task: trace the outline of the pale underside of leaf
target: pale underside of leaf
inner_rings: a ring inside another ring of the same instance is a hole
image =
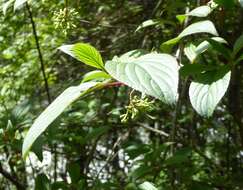
[[[141,24],[139,25],[135,31],[136,32],[144,28],[158,24],[160,21],[157,19],[152,19],[145,21]]]
[[[187,57],[190,61],[192,63],[193,63],[197,56],[196,51],[196,46],[191,43],[189,45],[184,48],[184,52]]]
[[[200,33],[206,33],[211,34],[217,36],[218,36],[218,33],[214,25],[211,21],[207,20],[206,21],[202,21],[194,23],[190,25],[181,32],[178,36],[163,43],[162,43],[160,47],[162,51],[166,52],[170,52],[173,46],[178,43],[181,39],[187,36]]]
[[[231,72],[229,72],[224,75],[224,77],[210,84],[205,84],[197,82],[192,82],[189,89],[189,94],[191,103],[193,107],[201,116],[210,117],[213,113],[217,105],[222,98],[226,92],[230,81]]]
[[[209,42],[205,40],[206,41],[201,42],[196,48],[193,44],[189,44],[189,45],[185,47],[184,51],[186,55],[192,64],[194,62],[199,55],[208,50],[211,46]],[[220,43],[224,43],[227,44],[227,40],[226,42],[223,38],[219,37],[212,37],[211,39],[215,41]]]
[[[195,49],[197,55],[198,55],[204,52],[209,49],[211,45],[210,44],[207,40],[206,40],[202,42],[196,47],[196,51]],[[224,39],[220,37],[212,37],[211,39],[217,42],[227,44],[227,41]]]
[[[46,129],[64,110],[66,108],[74,101],[78,98],[86,91],[98,84],[99,83],[93,82],[87,82],[89,83],[84,83],[78,86],[70,87],[68,88],[55,99],[39,116],[34,122],[34,123],[29,130],[25,138],[23,143],[22,152],[23,158],[26,158],[28,152],[34,142]]]
[[[171,104],[175,104],[178,96],[177,92],[178,84],[178,73],[179,67],[177,62],[175,58],[170,55],[166,54],[158,54],[152,53],[140,57],[132,62],[118,62],[110,61],[106,63],[105,67],[109,74],[117,80],[141,92],[159,99],[166,103]]]
[[[194,23],[190,25],[181,32],[178,37],[181,38],[185,37],[186,36],[198,33],[208,33],[213,35],[218,36],[218,33],[214,25],[211,21],[207,20],[206,21],[202,21],[195,23]]]
[[[203,5],[205,6],[201,6],[194,9],[185,15],[190,16],[203,17],[207,17],[212,11],[212,10],[209,6]]]
[[[241,6],[242,8],[243,6],[243,0],[239,0],[239,2]]]
[[[2,7],[3,13],[5,16],[9,7],[10,7],[14,0],[10,0],[4,3],[3,3]]]
[[[14,6],[14,10],[16,10],[20,8],[23,4],[27,2],[27,0],[15,0]]]
[[[148,182],[145,182],[139,185],[139,189],[144,190],[158,190],[152,183]]]

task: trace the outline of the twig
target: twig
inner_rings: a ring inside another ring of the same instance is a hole
[[[48,99],[48,103],[50,104],[51,102],[51,98],[49,88],[48,82],[45,71],[45,67],[42,54],[40,47],[39,40],[36,29],[36,25],[33,18],[31,9],[30,8],[30,7],[26,1],[26,7],[29,14],[29,17],[31,22],[33,35],[34,35],[36,46],[38,52],[41,68],[42,73],[45,85],[45,88]]]
[[[96,176],[96,179],[98,179],[100,174],[103,170],[108,164],[111,161],[117,156],[118,152],[119,151],[115,152],[115,150],[122,142],[123,141],[128,138],[130,131],[130,129],[128,132],[118,138],[116,142],[114,144],[112,148],[111,154],[107,157],[105,164],[103,166],[99,171]]]
[[[168,136],[170,135],[165,132],[151,127],[145,124],[141,123],[139,123],[139,127],[141,127],[145,129],[149,130],[160,135],[167,137],[170,137]]]

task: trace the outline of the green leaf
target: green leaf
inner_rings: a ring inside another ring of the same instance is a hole
[[[180,24],[182,24],[185,20],[187,17],[185,14],[179,14],[181,15],[177,15],[176,17]]]
[[[177,44],[180,40],[180,38],[178,37],[171,39],[161,44],[160,48],[162,52],[168,53],[171,52],[171,51],[175,44]]]
[[[207,20],[206,21],[202,21],[194,23],[190,25],[181,32],[178,37],[181,38],[194,34],[199,33],[208,33],[213,35],[218,36],[218,33],[214,25],[211,21]]]
[[[233,53],[235,57],[239,51],[243,48],[243,33],[236,41],[233,48]]]
[[[57,181],[53,183],[52,182],[51,189],[52,190],[67,190],[70,189],[66,186],[69,185],[63,181]]]
[[[145,164],[143,165],[141,165],[133,171],[130,175],[133,179],[134,180],[136,180],[143,177],[152,172],[153,172],[153,168],[152,167]]]
[[[215,70],[215,66],[210,66],[206,65],[208,66],[202,64],[198,64],[194,63],[196,64],[186,64],[182,67],[180,69],[180,74],[183,76],[187,76],[192,75],[199,74],[205,71]]]
[[[87,82],[89,83],[84,83],[78,86],[70,87],[67,89],[56,98],[39,116],[29,130],[24,140],[22,149],[22,153],[24,160],[26,157],[28,152],[32,145],[35,141],[46,129],[64,110],[66,108],[74,101],[90,89],[98,84],[99,83],[93,82]]]
[[[42,162],[43,160],[43,145],[44,141],[43,143],[43,138],[39,137],[40,138],[37,138],[35,142],[34,142],[32,146],[32,150],[40,161]]]
[[[94,71],[93,71],[86,73],[83,77],[82,83],[93,80],[106,79],[112,78],[111,77],[111,76],[105,72],[104,71],[96,70]]]
[[[175,166],[175,165],[179,166],[180,165],[184,165],[184,163],[189,161],[189,158],[192,153],[192,149],[190,148],[183,148],[181,149],[176,151],[173,155],[166,159],[165,163],[168,165]]]
[[[76,183],[80,180],[81,176],[80,165],[77,163],[70,163],[69,165],[68,163],[67,170],[69,174],[72,182],[72,183]]]
[[[191,103],[193,107],[201,116],[210,117],[213,113],[215,108],[226,92],[230,81],[231,72],[227,70],[223,69],[220,70],[215,72],[216,71],[211,71],[203,73],[197,80],[197,81],[192,82],[189,89],[189,95]]]
[[[14,10],[16,10],[20,8],[23,4],[27,2],[27,0],[15,0],[14,6]]]
[[[91,133],[90,131],[84,138],[84,142],[86,142],[84,143],[91,142],[89,141],[100,136],[104,134],[111,129],[110,128],[109,126],[106,127],[99,127],[91,129]]]
[[[235,62],[235,64],[239,64],[242,60],[243,62],[243,55],[241,55]]]
[[[159,190],[151,183],[146,181],[146,182],[143,183],[139,185],[139,189],[144,190]]]
[[[175,38],[169,40],[161,44],[160,49],[164,52],[170,52],[174,45],[176,44],[183,38],[190,35],[200,33],[207,33],[218,36],[218,33],[214,25],[211,21],[207,20],[206,21],[202,21],[198,22],[195,23],[190,25],[186,28]]]
[[[209,42],[212,47],[212,49],[216,51],[221,54],[221,55],[225,57],[226,60],[230,60],[232,56],[232,54],[231,50],[227,48],[227,47],[220,43],[214,40],[210,39],[206,40]]]
[[[88,44],[84,43],[76,43],[78,44],[70,45],[64,45],[58,48],[59,49],[65,53],[88,65],[103,70],[104,66],[101,55],[100,54],[94,47]]]
[[[160,19],[151,19],[146,21],[145,21],[141,24],[139,25],[135,31],[136,32],[144,28],[151,26],[156,25],[160,23]]]
[[[166,54],[160,54],[152,53],[140,57],[137,59],[131,62],[108,61],[105,66],[106,70],[108,71],[110,75],[119,81],[141,92],[152,96],[161,100],[166,103],[171,104],[175,104],[178,96],[177,92],[178,84],[178,72],[179,68],[178,64],[176,60],[173,56]]]
[[[47,176],[46,175],[42,173],[43,174],[40,174],[36,177],[35,182],[35,190],[51,190],[51,183]]]
[[[234,0],[215,0],[216,3],[222,6],[224,6],[224,8],[233,8],[234,4]]]
[[[128,155],[130,159],[134,159],[141,155],[143,155],[151,150],[149,146],[142,144],[138,144],[134,143],[136,144],[133,143],[133,144],[125,148],[125,151]]]
[[[201,6],[194,9],[185,15],[189,16],[202,17],[206,17],[212,12],[212,8],[209,7],[209,6],[203,5],[205,6]]]

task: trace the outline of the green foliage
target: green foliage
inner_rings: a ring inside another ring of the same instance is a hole
[[[218,36],[218,34],[217,30],[216,30],[214,25],[211,21],[207,20],[206,21],[202,21],[194,23],[185,28],[177,37],[167,41],[162,44],[161,45],[160,47],[162,51],[167,51],[165,52],[171,51],[171,48],[176,44],[183,38],[187,36],[189,36],[193,34],[204,33],[208,33],[213,35]]]
[[[29,150],[34,142],[46,129],[64,110],[66,108],[74,101],[81,96],[87,93],[90,89],[95,87],[99,83],[91,82],[87,82],[89,83],[84,83],[78,86],[72,87],[70,87],[67,89],[56,98],[35,121],[34,123],[28,132],[26,136],[23,144],[22,153],[24,159],[25,159]]]
[[[239,51],[243,48],[243,35],[241,35],[236,41],[234,44],[233,50],[233,54],[236,56]]]
[[[82,83],[92,80],[97,80],[101,79],[99,80],[105,79],[109,79],[111,78],[110,75],[103,71],[98,70],[94,70],[96,71],[93,71],[86,73],[83,77]]]
[[[183,190],[200,189],[209,190],[229,189],[238,190],[243,188],[242,178],[243,174],[242,155],[243,134],[242,126],[243,108],[242,103],[243,93],[241,89],[243,84],[242,65],[242,12],[241,1],[235,0],[227,1],[221,0],[207,1],[151,1],[147,0],[103,1],[57,1],[39,1],[7,0],[1,2],[4,17],[0,17],[0,51],[0,87],[0,189],[68,189],[107,190],[111,189],[139,190],[148,189],[169,190],[174,189]],[[65,53],[69,56],[57,51],[57,47]],[[62,89],[66,90],[58,96]]]
[[[88,44],[82,43],[77,43],[79,44],[69,45],[65,45],[60,47],[59,49],[69,55],[86,64],[90,66],[95,67],[99,69],[103,69],[104,65],[102,58],[99,52],[92,46]]]

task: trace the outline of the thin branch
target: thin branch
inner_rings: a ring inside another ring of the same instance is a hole
[[[36,46],[36,48],[38,52],[41,68],[41,71],[43,76],[45,87],[46,92],[48,100],[49,105],[51,102],[51,98],[49,88],[48,82],[45,71],[45,67],[42,54],[40,47],[39,40],[36,29],[36,25],[33,18],[32,12],[30,8],[30,7],[26,1],[26,7],[29,14],[29,17],[31,22],[33,35],[34,35]]]
[[[105,164],[103,166],[98,172],[96,176],[96,179],[98,179],[100,175],[100,174],[103,170],[109,163],[111,161],[118,155],[118,150],[116,153],[115,150],[119,145],[120,147],[120,144],[128,138],[130,133],[130,129],[128,132],[118,138],[116,142],[114,144],[112,148],[111,153],[106,159]]]

